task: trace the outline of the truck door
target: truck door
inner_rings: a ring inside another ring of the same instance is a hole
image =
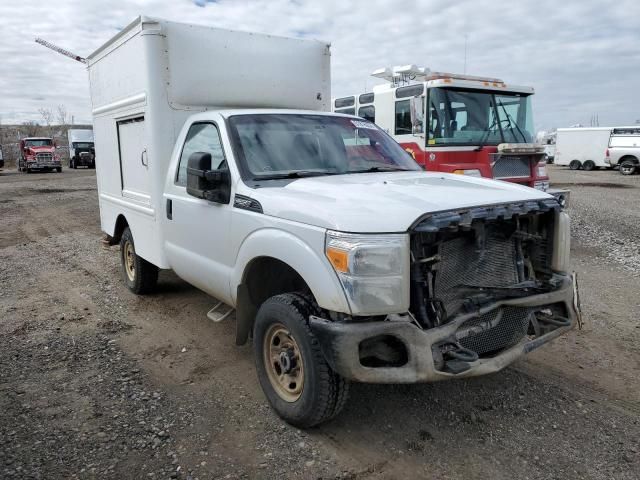
[[[145,145],[145,123],[144,116],[139,116],[134,118],[118,121],[117,125],[119,145],[122,191],[123,196],[146,203],[150,203],[150,182],[148,164],[148,157]]]
[[[227,164],[218,127],[214,122],[195,122],[190,125],[182,146],[179,160],[173,171],[165,189],[165,211],[163,217],[165,228],[165,251],[172,269],[183,279],[223,301],[229,301],[230,297],[229,281],[232,261],[229,249],[229,237],[231,206],[193,197],[186,192],[188,158],[192,153],[199,152],[211,153],[212,159],[212,169],[225,168]]]

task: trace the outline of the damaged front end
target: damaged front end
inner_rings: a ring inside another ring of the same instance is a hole
[[[310,324],[321,342],[326,358],[337,372],[346,377],[360,381],[381,383],[408,383],[484,374],[502,369],[517,358],[571,329],[577,318],[572,280],[569,273],[569,220],[557,200],[551,199],[481,207],[430,214],[418,220],[410,230],[410,307],[409,312],[381,317],[353,318],[348,321],[333,321],[312,317]]]

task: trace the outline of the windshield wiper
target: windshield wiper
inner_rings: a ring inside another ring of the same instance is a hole
[[[258,175],[254,177],[254,181],[263,180],[287,179],[304,178],[317,176],[334,175],[338,173],[329,171],[308,170],[295,170],[291,171],[264,175]]]
[[[526,144],[527,140],[524,134],[518,125],[517,122],[513,121],[513,117],[509,114],[501,100],[498,100],[498,105],[500,106],[507,117],[507,119],[509,122],[509,128],[515,140],[516,136],[513,127],[514,124],[515,126],[522,137],[524,142],[525,142]]]
[[[364,173],[377,172],[400,171],[413,171],[413,170],[400,167],[388,166],[374,166],[365,169],[355,170],[349,170],[343,173],[349,174],[354,173]]]

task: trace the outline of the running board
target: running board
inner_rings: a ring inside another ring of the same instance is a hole
[[[236,310],[228,306],[220,301],[212,308],[207,312],[207,317],[214,322],[217,323],[224,321],[227,318]]]

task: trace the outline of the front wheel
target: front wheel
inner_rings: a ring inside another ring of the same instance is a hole
[[[122,271],[124,280],[127,287],[133,292],[140,295],[150,293],[154,290],[157,283],[159,269],[157,267],[136,254],[134,240],[129,227],[127,227],[122,235],[120,243],[120,251]]]
[[[631,175],[635,173],[637,167],[636,163],[632,160],[626,159],[628,160],[621,161],[619,170],[622,175]]]
[[[271,406],[282,419],[295,426],[302,428],[308,428],[329,420],[340,412],[346,401],[348,393],[348,383],[329,367],[321,351],[320,346],[308,324],[308,319],[313,310],[313,304],[303,295],[291,293],[274,296],[264,302],[257,313],[254,329],[254,350],[257,373],[262,388]]]
[[[56,170],[59,174],[60,173],[62,172],[62,167],[57,167]]]

